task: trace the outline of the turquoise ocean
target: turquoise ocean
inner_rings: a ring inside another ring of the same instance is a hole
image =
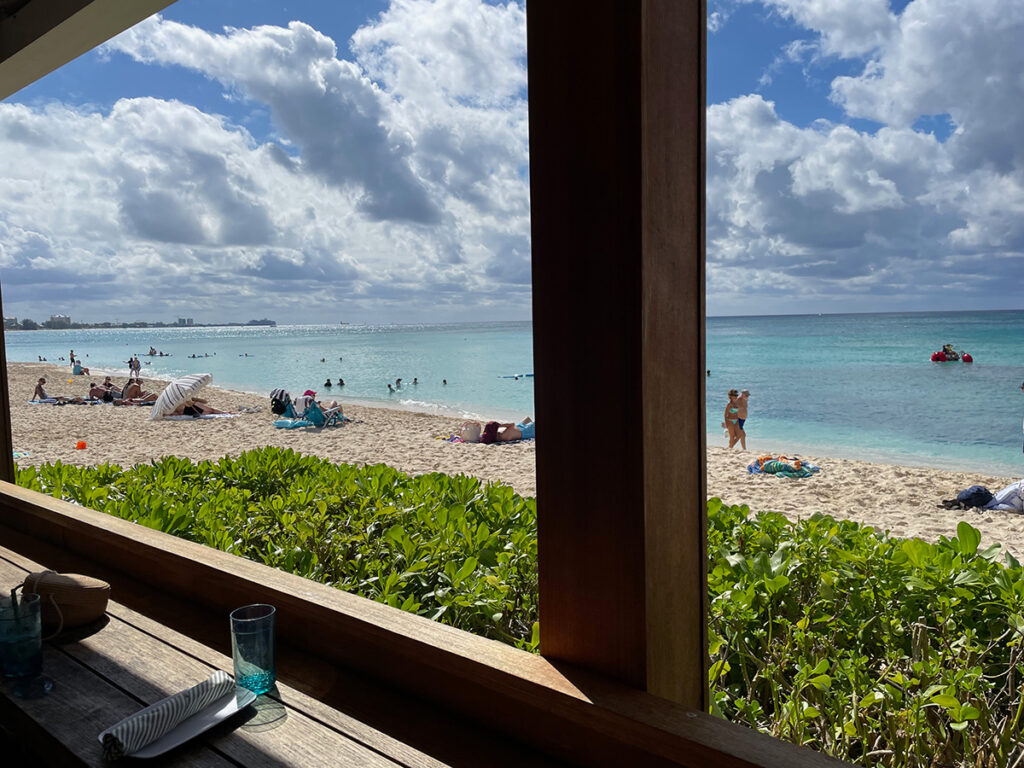
[[[709,445],[725,445],[720,425],[728,388],[751,389],[748,448],[757,452],[780,451],[1023,476],[1021,418],[1024,412],[1024,311],[863,314],[707,318],[707,420]],[[297,394],[309,388],[330,399],[468,417],[520,418],[533,413],[533,372],[531,323],[525,321],[433,325],[233,327],[6,332],[7,359],[29,363],[43,356],[53,363],[73,349],[94,370],[126,375],[128,356],[139,353],[145,375],[164,378],[195,372],[210,372],[217,386],[263,394],[278,386]],[[931,363],[930,354],[947,342],[974,355],[975,363]],[[324,388],[326,378],[345,380],[345,387]],[[144,357],[150,346],[171,356]],[[400,377],[404,384],[393,394],[386,387]]]

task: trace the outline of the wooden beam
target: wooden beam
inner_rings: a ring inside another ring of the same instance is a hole
[[[11,424],[10,395],[7,369],[4,332],[0,331],[0,385],[0,480],[11,483],[15,482],[15,467],[13,457],[14,450]],[[0,300],[0,320],[3,316],[2,303]]]
[[[0,19],[0,99],[5,98],[171,4],[175,0],[33,0],[10,17]]]
[[[557,3],[530,3],[528,11],[531,183],[536,413],[543,433],[537,447],[541,649],[546,656],[573,662],[694,708],[706,708],[703,267],[704,3],[673,0],[626,2],[567,0]]]
[[[644,484],[647,657],[646,691],[707,711],[707,617],[705,361],[705,141],[706,3],[671,0],[647,0],[642,6],[642,198],[642,283]]]

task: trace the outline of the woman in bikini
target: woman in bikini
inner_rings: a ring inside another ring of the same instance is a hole
[[[729,439],[728,449],[732,449],[740,440],[740,429],[738,423],[739,408],[736,401],[739,394],[737,390],[731,389],[728,393],[728,401],[724,413],[724,425],[728,433]]]

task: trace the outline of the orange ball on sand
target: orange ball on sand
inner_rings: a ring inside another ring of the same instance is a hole
[[[79,450],[86,449],[87,445],[86,441],[78,441],[76,445],[76,450]]]

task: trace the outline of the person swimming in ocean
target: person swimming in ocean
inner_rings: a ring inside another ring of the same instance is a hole
[[[330,378],[328,378],[324,384],[323,386],[327,388],[331,388],[333,386]]]

